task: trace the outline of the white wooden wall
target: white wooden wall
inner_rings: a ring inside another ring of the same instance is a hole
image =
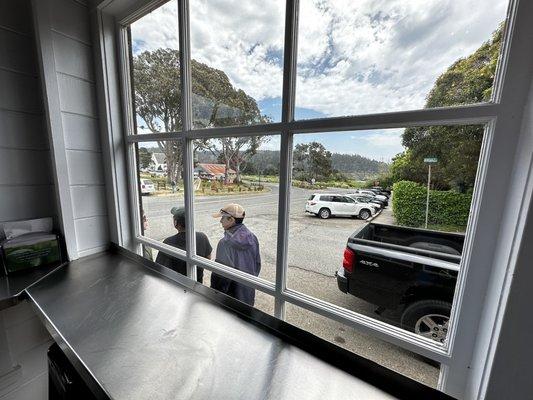
[[[29,0],[12,1],[0,0],[0,223],[8,221],[52,216],[56,215],[55,199],[48,136],[45,128],[42,101],[30,4]]]
[[[70,258],[74,259],[101,251],[107,247],[109,240],[103,164],[99,130],[89,13],[88,7],[84,2],[76,0],[34,0],[33,4],[38,28],[38,41],[44,86],[45,100],[48,112],[48,128],[51,134],[63,226],[66,234],[73,234],[67,242]]]

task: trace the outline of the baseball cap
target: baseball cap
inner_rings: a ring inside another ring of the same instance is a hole
[[[173,216],[178,219],[185,219],[185,209],[182,207],[172,207],[172,208],[170,211]]]
[[[245,212],[244,208],[240,205],[239,204],[231,203],[232,204],[228,204],[221,209],[218,213],[213,214],[213,217],[218,218],[225,215],[227,216],[231,216],[235,218],[244,218],[245,216]]]

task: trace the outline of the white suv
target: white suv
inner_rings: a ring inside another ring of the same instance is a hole
[[[355,200],[347,196],[338,194],[317,193],[312,195],[306,202],[305,211],[316,215],[323,219],[326,219],[333,215],[344,215],[356,217],[366,220],[375,214],[375,209],[365,204],[356,203]]]
[[[155,187],[154,182],[148,179],[141,179],[141,194],[150,194],[155,192]]]

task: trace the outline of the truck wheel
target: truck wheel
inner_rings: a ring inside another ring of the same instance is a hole
[[[323,208],[319,210],[319,212],[318,216],[323,219],[328,219],[331,215],[331,214],[330,210],[326,208]]]
[[[451,308],[451,304],[447,302],[436,300],[422,300],[414,303],[408,306],[403,313],[401,319],[401,323],[402,327],[424,337],[431,339],[440,343],[444,343],[447,336],[449,319]]]
[[[359,214],[359,218],[365,220],[371,217],[371,213],[369,210],[365,209],[362,210],[361,210]]]

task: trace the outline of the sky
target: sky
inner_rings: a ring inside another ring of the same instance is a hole
[[[487,40],[505,18],[508,1],[500,0],[300,0],[296,95],[296,119],[307,119],[417,109],[424,107],[426,97],[437,77],[459,58],[468,56]],[[234,87],[241,89],[256,100],[262,113],[280,121],[283,69],[284,1],[236,0],[190,0],[191,58],[225,72]],[[320,140],[332,152],[355,153],[379,160],[388,160],[401,151],[401,129],[389,129],[312,135],[297,135],[297,140]],[[177,1],[172,1],[132,24],[133,54],[160,48],[178,48]],[[279,146],[274,139],[267,146]]]

